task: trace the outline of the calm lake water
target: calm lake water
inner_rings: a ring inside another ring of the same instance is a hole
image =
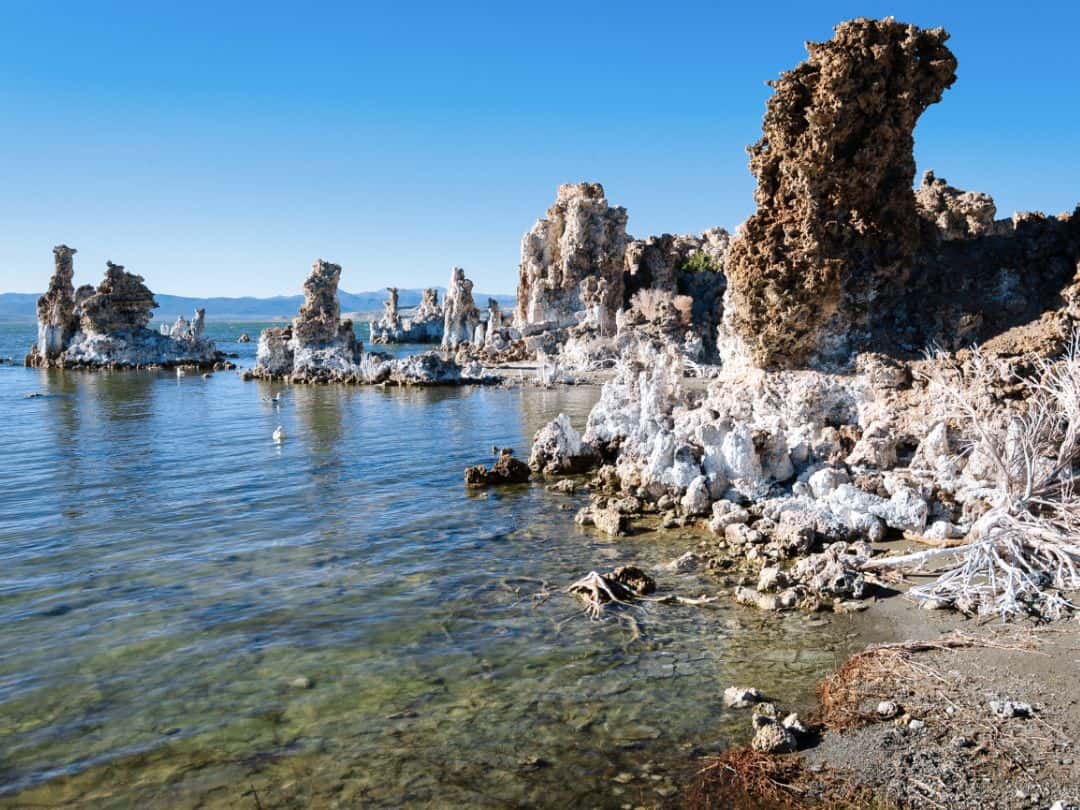
[[[699,542],[695,533],[645,533],[613,541],[574,526],[573,514],[584,501],[530,485],[475,496],[462,487],[462,468],[489,459],[493,443],[526,454],[533,432],[563,410],[581,428],[597,388],[423,390],[285,386],[243,381],[234,373],[179,378],[165,372],[64,373],[0,366],[0,416],[5,432],[0,529],[0,807],[603,807],[664,802],[696,755],[748,737],[748,716],[722,710],[720,693],[729,684],[755,684],[791,705],[807,707],[819,676],[877,632],[865,619],[768,616],[723,602],[711,609],[655,605],[636,615],[640,638],[627,621],[589,622],[561,588],[588,571],[636,561],[655,573],[662,589],[692,595],[717,590],[710,578],[654,570]],[[209,325],[222,347],[250,365],[256,345],[231,342],[244,329],[256,338],[259,325]],[[0,326],[0,355],[20,360],[34,338],[33,327]],[[270,437],[279,423],[289,437],[280,447]]]

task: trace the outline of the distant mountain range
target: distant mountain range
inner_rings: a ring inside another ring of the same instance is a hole
[[[190,317],[196,308],[205,308],[208,321],[264,321],[287,320],[295,316],[304,298],[300,295],[263,298],[249,297],[231,298],[227,297],[201,298],[155,294],[159,307],[154,313],[155,321],[174,320],[179,315]],[[1,293],[0,298],[0,323],[36,322],[36,303],[41,294]],[[343,314],[368,314],[380,312],[387,295],[385,290],[358,293],[338,292]],[[406,309],[417,306],[421,299],[422,289],[399,289],[399,308]],[[489,297],[497,299],[504,309],[513,308],[515,301],[514,296],[473,293],[478,307],[485,308]],[[445,288],[438,288],[440,302],[445,297]]]

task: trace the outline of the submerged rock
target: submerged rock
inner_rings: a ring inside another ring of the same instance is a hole
[[[515,457],[509,448],[504,448],[490,470],[483,465],[478,465],[466,468],[464,475],[465,485],[471,487],[482,487],[496,485],[527,483],[531,477],[529,466]]]

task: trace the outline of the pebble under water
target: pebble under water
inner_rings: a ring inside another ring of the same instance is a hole
[[[696,756],[748,739],[748,715],[722,709],[721,693],[727,685],[755,685],[793,708],[808,708],[818,678],[877,632],[867,618],[764,615],[723,601],[709,608],[655,605],[606,622],[590,622],[563,587],[587,572],[635,561],[654,574],[662,591],[694,596],[718,590],[708,575],[664,573],[657,567],[698,544],[698,533],[645,532],[615,541],[573,525],[582,497],[552,493],[537,484],[472,495],[461,484],[464,466],[490,460],[493,444],[527,455],[532,433],[562,411],[580,428],[599,391],[595,387],[412,389],[300,387],[241,381],[234,372],[178,377],[172,372],[63,373],[0,365],[0,415],[6,432],[0,529],[0,807],[614,807],[670,801]],[[33,327],[0,327],[0,356],[20,357],[33,340]],[[250,364],[255,345],[225,342],[242,327],[210,324],[211,334]],[[270,438],[279,423],[288,437],[280,446]]]

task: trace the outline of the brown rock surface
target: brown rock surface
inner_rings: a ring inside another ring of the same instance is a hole
[[[73,255],[78,251],[65,245],[60,245],[53,248],[54,258],[54,272],[47,291],[37,302],[37,316],[39,328],[38,350],[50,360],[61,353],[78,327],[78,317],[75,310],[75,292],[72,281],[73,275]]]
[[[755,196],[758,207],[732,245],[727,264],[730,297],[726,317],[753,362],[763,366],[798,365],[816,357],[846,355],[851,334],[865,331],[877,300],[907,281],[920,234],[914,194],[913,130],[919,117],[955,80],[956,59],[945,45],[948,35],[941,29],[924,30],[892,20],[859,19],[840,24],[829,42],[808,44],[809,59],[771,83],[775,91],[767,106],[762,139],[750,149],[752,171],[759,181]]]
[[[340,320],[340,307],[337,297],[337,291],[341,273],[341,266],[319,259],[313,265],[312,272],[303,284],[305,300],[293,322],[294,335],[299,342],[308,344],[327,343],[336,339],[342,331],[344,322]],[[351,334],[351,322],[347,323]]]
[[[144,283],[143,277],[126,272],[122,266],[107,261],[105,277],[93,293],[82,298],[77,294],[81,315],[80,322],[82,330],[88,334],[106,335],[117,332],[133,332],[146,327],[152,318],[152,310],[158,306],[151,291]],[[80,293],[84,293],[85,288],[80,288]]]

